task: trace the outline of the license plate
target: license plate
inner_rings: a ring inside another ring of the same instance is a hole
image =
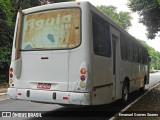
[[[51,84],[49,83],[38,83],[37,88],[46,89],[50,89],[51,88]]]

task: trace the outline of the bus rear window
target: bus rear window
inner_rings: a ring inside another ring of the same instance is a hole
[[[65,49],[74,48],[78,46],[79,46],[80,42],[80,9],[78,8],[72,8],[68,9],[60,9],[56,10],[46,11],[30,14],[24,16],[22,29],[22,37],[21,50],[34,50],[53,49]]]

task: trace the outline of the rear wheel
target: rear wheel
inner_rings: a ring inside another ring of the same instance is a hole
[[[143,83],[143,85],[139,90],[139,91],[144,92],[145,90],[146,78],[146,76]]]
[[[125,105],[128,101],[129,93],[129,86],[126,81],[123,85],[122,90],[122,100]]]

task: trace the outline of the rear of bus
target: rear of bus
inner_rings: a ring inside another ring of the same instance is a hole
[[[19,12],[17,17],[17,21],[16,25],[12,51],[12,58],[10,68],[10,76],[9,80],[10,84],[10,88],[8,88],[8,97],[12,99],[27,100],[31,101],[61,104],[88,105],[92,104],[91,103],[91,94],[92,84],[90,76],[89,77],[91,66],[89,63],[91,63],[90,54],[91,48],[89,43],[90,37],[88,33],[89,29],[88,25],[90,24],[88,19],[90,11],[86,8],[89,8],[89,3],[85,2],[68,2],[64,3],[59,3],[41,6],[24,10]]]

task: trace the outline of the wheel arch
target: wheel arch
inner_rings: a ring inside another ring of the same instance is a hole
[[[124,79],[124,80],[123,84],[127,84],[128,85],[128,89],[130,89],[130,81],[128,76],[127,75]]]
[[[145,75],[144,78],[144,83],[146,86],[147,82],[147,75]]]

